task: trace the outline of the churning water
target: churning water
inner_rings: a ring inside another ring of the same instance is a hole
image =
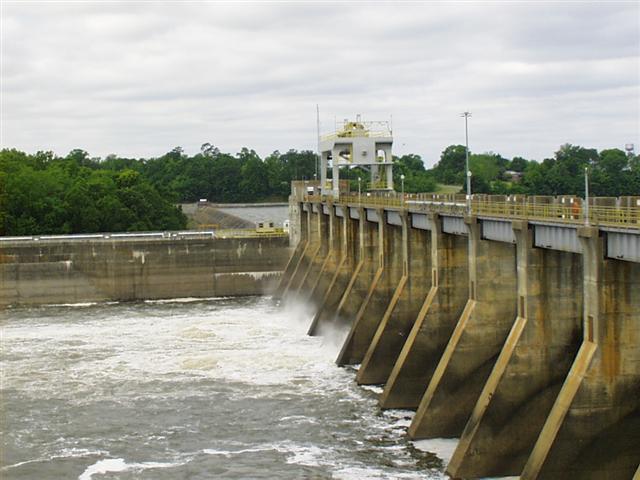
[[[281,310],[267,298],[244,298],[42,307],[9,309],[2,324],[2,453],[0,475],[3,479],[88,479],[321,478],[353,479],[380,478],[444,478],[442,461],[435,454],[417,449],[404,435],[413,412],[378,410],[376,392],[355,386],[353,371],[334,366],[338,342],[305,335],[310,319],[303,309]]]

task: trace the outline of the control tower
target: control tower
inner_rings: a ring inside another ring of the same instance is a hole
[[[365,185],[365,189],[370,190],[384,191],[393,190],[392,130],[388,121],[376,121],[364,122],[358,114],[355,121],[344,120],[341,128],[337,128],[335,133],[322,136],[319,143],[319,147],[321,158],[321,191],[323,195],[339,196],[339,173],[341,167],[351,168],[360,167],[370,172],[370,181]],[[327,178],[328,168],[332,168],[332,179]]]

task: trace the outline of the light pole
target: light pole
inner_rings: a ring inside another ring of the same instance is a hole
[[[405,175],[403,174],[402,173],[400,177],[401,181],[401,185],[402,199],[402,204],[404,204],[404,185]]]
[[[589,192],[588,171],[588,167],[585,167],[584,171],[585,173],[585,225],[589,227]]]
[[[361,203],[361,178],[359,175],[358,180],[358,202]]]
[[[472,115],[469,111],[465,111],[460,115],[465,118],[465,142],[466,147],[465,154],[466,158],[465,169],[465,173],[467,185],[467,208],[469,215],[471,212],[471,172],[469,168],[469,158],[468,135],[468,118]]]

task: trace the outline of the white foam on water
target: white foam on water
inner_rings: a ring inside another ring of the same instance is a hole
[[[269,446],[265,447],[256,447],[233,450],[209,449],[205,449],[201,452],[208,455],[218,455],[226,457],[231,457],[235,455],[240,455],[250,453],[256,453],[276,450],[272,447]]]
[[[317,446],[300,446],[290,451],[291,455],[287,457],[286,463],[291,464],[295,464],[307,466],[319,466],[333,463],[325,458],[327,451]]]
[[[114,472],[121,472],[133,470],[140,471],[150,469],[170,468],[182,465],[184,463],[169,463],[151,462],[135,463],[127,464],[123,458],[117,458],[115,459],[108,459],[100,460],[94,464],[89,466],[78,478],[78,480],[92,480],[94,475],[101,475]]]
[[[64,307],[77,308],[88,307],[98,305],[98,302],[78,302],[76,303],[64,303],[52,304],[48,304],[45,306],[54,307]]]
[[[384,390],[383,387],[376,385],[361,385],[360,387],[365,390],[370,391],[376,394],[382,394]]]
[[[233,297],[225,296],[221,296],[217,297],[182,297],[163,299],[144,300],[144,303],[151,304],[160,304],[181,303],[185,303],[202,302],[220,300],[230,299]]]
[[[104,474],[110,472],[119,472],[126,471],[128,467],[126,463],[121,457],[117,459],[112,459],[100,460],[94,464],[89,466],[85,470],[78,478],[78,480],[91,480],[93,475],[100,474]]]
[[[433,453],[447,465],[451,459],[459,441],[459,438],[436,438],[434,439],[416,440],[411,443],[419,450]]]
[[[334,472],[333,473],[332,477],[339,480],[388,480],[389,478],[400,479],[414,480],[429,478],[428,472],[395,472],[391,478],[389,472],[384,470],[370,467],[355,467],[351,466],[342,468]]]

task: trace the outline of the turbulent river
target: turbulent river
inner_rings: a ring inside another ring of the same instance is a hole
[[[442,458],[451,455],[451,441],[410,442],[404,435],[413,413],[408,411],[381,411],[377,406],[377,391],[356,386],[353,370],[339,368],[333,363],[341,339],[338,333],[321,338],[305,336],[311,318],[302,308],[279,309],[266,297],[160,301],[131,304],[102,304],[6,309],[1,328],[2,449],[0,477],[4,479],[119,479],[292,478],[381,479],[445,478]]]

